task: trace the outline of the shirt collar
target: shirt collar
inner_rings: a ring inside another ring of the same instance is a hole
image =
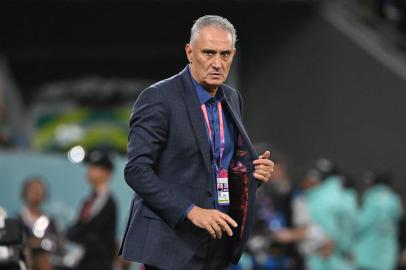
[[[207,90],[205,90],[203,86],[200,84],[192,77],[189,66],[188,65],[188,70],[192,79],[193,84],[196,92],[197,93],[200,104],[201,105],[202,105],[208,102],[212,97]],[[220,102],[224,99],[224,95],[223,90],[220,86],[215,96],[216,101],[220,101]]]
[[[104,195],[109,193],[110,192],[110,188],[108,183],[105,183],[101,185],[96,189],[98,190],[94,190],[96,197],[104,196]]]

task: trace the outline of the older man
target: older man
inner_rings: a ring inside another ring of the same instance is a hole
[[[267,151],[258,157],[253,148],[242,123],[242,100],[239,92],[223,83],[227,77],[235,52],[236,33],[232,24],[224,18],[217,16],[205,16],[198,19],[192,27],[190,40],[185,49],[189,63],[187,67],[177,75],[152,85],[141,93],[134,106],[131,118],[128,148],[128,161],[125,168],[125,178],[127,183],[135,192],[132,202],[130,216],[120,251],[126,259],[143,263],[146,269],[223,269],[228,267],[230,263],[238,263],[252,223],[256,189],[260,182],[268,181],[273,170],[273,162],[269,160],[271,152]]]

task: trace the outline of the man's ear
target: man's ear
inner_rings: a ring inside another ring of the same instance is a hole
[[[185,49],[186,55],[190,63],[192,63],[192,57],[193,59],[192,54],[192,48],[190,44],[186,44]]]

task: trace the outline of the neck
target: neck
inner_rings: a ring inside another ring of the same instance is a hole
[[[38,215],[37,216],[41,215],[42,212],[39,206],[40,205],[36,205],[37,204],[33,205],[27,205],[26,207],[29,212],[34,215]]]
[[[94,186],[94,191],[95,191],[97,195],[99,195],[107,191],[108,190],[108,186],[107,181],[102,183],[101,183]]]
[[[206,85],[198,80],[197,76],[195,74],[191,64],[189,64],[189,68],[191,72],[190,72],[193,79],[201,85],[202,85],[205,90],[213,97],[216,95],[218,88],[218,86],[214,86],[216,87]]]
[[[205,86],[204,89],[209,92],[209,94],[213,97],[215,97],[216,93],[217,93],[218,87],[217,87],[213,89],[207,89]]]

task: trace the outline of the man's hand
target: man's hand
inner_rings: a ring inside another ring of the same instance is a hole
[[[226,232],[230,236],[234,235],[229,225],[234,226],[232,227],[237,227],[237,223],[229,216],[217,210],[213,209],[205,209],[195,206],[188,212],[187,218],[196,226],[200,228],[204,229],[215,239],[220,239],[222,236],[222,232]]]
[[[325,258],[329,257],[333,254],[335,247],[335,243],[331,240],[329,240],[321,246],[319,250],[320,255]]]
[[[274,163],[270,160],[269,159],[270,155],[270,151],[265,151],[264,154],[260,155],[258,159],[252,162],[255,166],[255,170],[254,174],[253,174],[256,179],[264,183],[269,181],[274,169]]]
[[[290,243],[305,240],[307,235],[308,229],[307,225],[303,227],[299,227],[292,229],[280,229],[272,233],[273,239],[278,242],[283,243]]]

